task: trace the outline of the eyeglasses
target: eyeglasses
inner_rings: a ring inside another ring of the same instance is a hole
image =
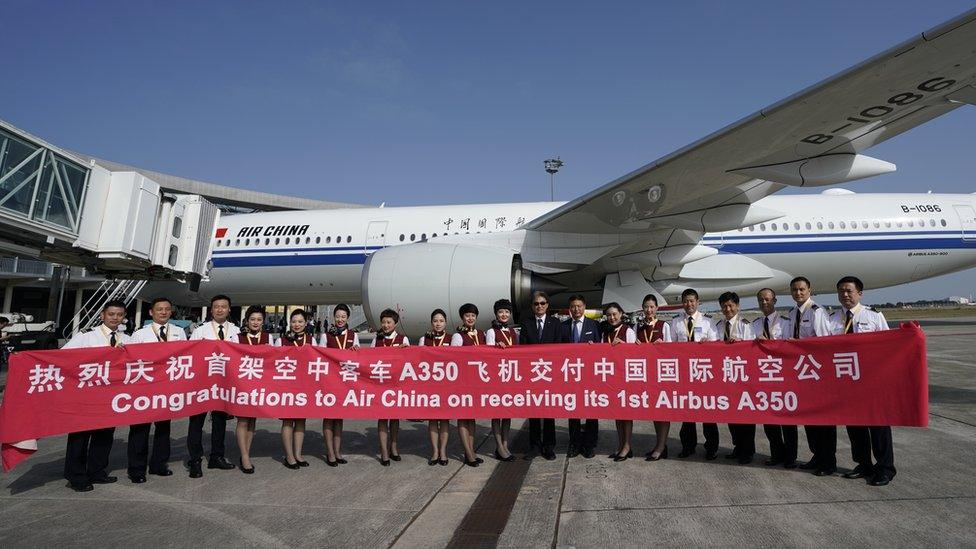
[[[541,301],[537,302],[533,302],[533,305],[536,306],[543,306],[548,304],[548,302],[546,301]]]

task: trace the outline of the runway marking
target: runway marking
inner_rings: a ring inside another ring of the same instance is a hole
[[[744,507],[772,507],[790,505],[798,505],[802,506],[813,505],[825,505],[855,503],[892,502],[899,502],[906,501],[910,502],[923,501],[956,500],[976,500],[976,495],[958,495],[960,496],[906,497],[871,499],[859,499],[810,501],[755,503],[725,504],[712,504],[677,506],[672,505],[666,506],[640,507],[617,507],[605,509],[575,509],[560,511],[560,514],[581,513],[616,512],[625,511],[685,510],[694,509],[714,509]]]

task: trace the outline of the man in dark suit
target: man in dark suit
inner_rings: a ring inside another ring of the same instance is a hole
[[[565,343],[601,343],[601,333],[599,324],[595,321],[586,317],[585,312],[586,306],[584,296],[576,294],[570,297],[569,308],[571,318],[562,323],[561,339]],[[581,419],[572,417],[569,421],[569,447],[566,456],[570,458],[575,457],[581,453],[585,458],[590,459],[595,455],[595,449],[597,445],[599,429],[599,421],[595,419],[585,419],[585,426],[581,431]]]
[[[521,323],[519,341],[520,345],[562,343],[561,326],[558,320],[548,314],[549,297],[545,292],[537,291],[532,294],[532,305],[533,315],[523,319]],[[525,459],[530,459],[541,450],[541,455],[548,460],[552,460],[556,458],[554,450],[555,442],[555,420],[550,418],[544,419],[533,418],[529,420],[529,429],[530,447]]]

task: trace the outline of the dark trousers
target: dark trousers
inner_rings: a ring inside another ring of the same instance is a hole
[[[894,466],[892,431],[889,426],[874,426],[870,427],[854,426],[848,426],[847,430],[851,444],[852,458],[861,467],[875,474],[886,474],[890,477],[894,477],[896,470]],[[872,451],[876,463],[872,466]]]
[[[202,435],[207,413],[203,413],[191,416],[187,436],[187,449],[190,462],[198,462],[202,460],[203,454]],[[209,458],[213,459],[224,456],[225,448],[225,437],[227,414],[219,411],[211,411],[211,447]]]
[[[798,448],[798,428],[794,425],[764,425],[764,431],[769,442],[771,458],[776,462],[786,464],[795,462],[797,458]]]
[[[130,426],[128,442],[128,470],[130,474],[145,474],[147,470],[155,472],[167,469],[167,463],[170,457],[170,438],[171,422],[167,420],[153,423],[138,424]],[[152,452],[150,457],[149,450],[150,427],[155,426],[152,445]]]
[[[751,458],[756,453],[755,444],[756,426],[753,424],[729,424],[728,426],[732,440],[733,448],[733,453],[740,458]]]
[[[555,446],[555,420],[550,418],[542,419],[534,418],[529,420],[529,442],[531,446],[542,447],[551,447]]]
[[[581,419],[569,419],[568,427],[569,433],[569,445],[581,450],[587,448],[592,449],[597,446],[599,429],[599,422],[595,419],[585,419],[585,426],[581,427]]]
[[[68,433],[64,471],[65,478],[73,485],[84,485],[89,483],[92,479],[107,476],[106,470],[108,466],[115,431],[114,427],[87,431]]]
[[[813,455],[811,462],[819,469],[836,469],[836,448],[837,430],[836,426],[805,426],[805,432],[807,437],[809,448]]]
[[[683,422],[679,432],[682,448],[684,450],[689,450],[693,451],[697,445],[697,424],[693,422]],[[707,452],[716,452],[719,446],[719,433],[717,424],[713,423],[703,423],[702,427],[705,440],[704,447]]]

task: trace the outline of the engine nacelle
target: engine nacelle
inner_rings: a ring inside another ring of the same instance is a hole
[[[375,252],[366,260],[362,275],[363,307],[371,326],[379,326],[379,314],[388,307],[399,312],[402,332],[417,337],[429,330],[431,310],[443,308],[448,316],[448,330],[452,331],[460,322],[457,311],[462,304],[470,302],[479,308],[479,328],[487,327],[493,318],[492,308],[495,301],[504,298],[510,299],[517,308],[528,301],[532,288],[532,273],[522,268],[520,256],[510,250],[457,244],[423,243],[401,246],[391,246]]]

